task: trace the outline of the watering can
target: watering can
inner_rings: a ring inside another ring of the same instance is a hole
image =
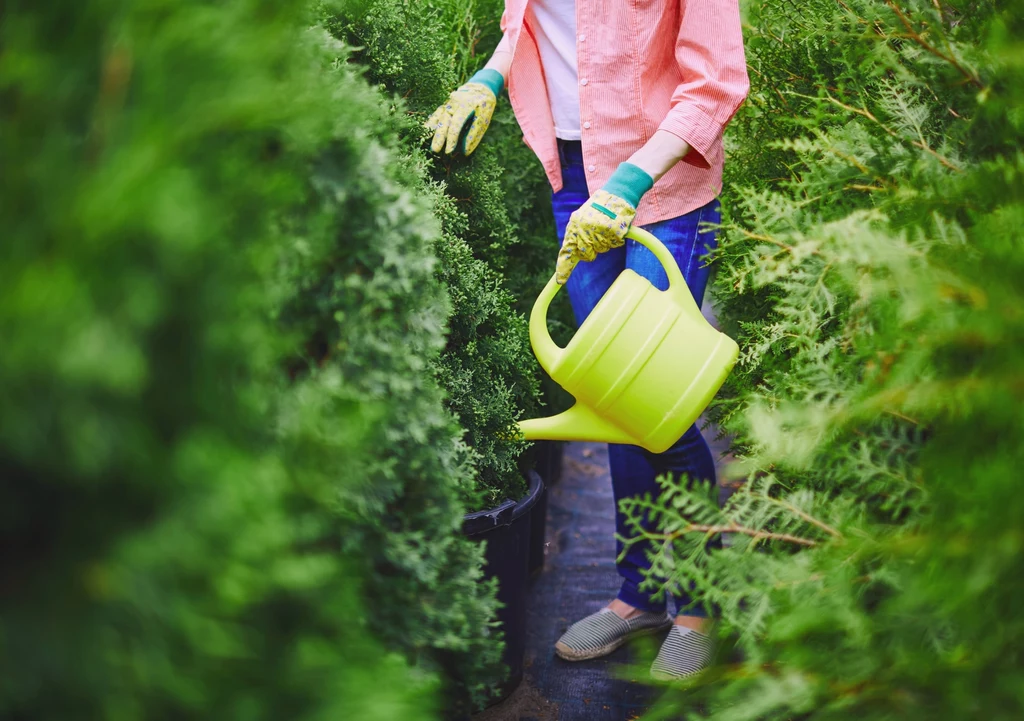
[[[652,234],[634,226],[626,235],[651,250],[664,267],[669,281],[668,291],[661,291],[631,269],[623,270],[564,349],[551,339],[547,326],[547,309],[560,288],[553,276],[536,300],[530,319],[530,338],[536,356],[547,373],[576,399],[575,405],[563,413],[550,417],[521,421],[518,427],[526,440],[581,440],[638,445],[654,453],[662,453],[675,443],[704,410],[730,372],[738,357],[738,346],[732,339],[712,328],[700,312],[670,251]]]

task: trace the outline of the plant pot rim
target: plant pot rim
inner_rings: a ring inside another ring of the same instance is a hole
[[[528,490],[525,496],[518,501],[507,499],[493,508],[475,512],[464,515],[462,529],[464,535],[477,535],[511,524],[532,509],[537,502],[544,488],[544,482],[538,473],[531,469],[524,474],[529,484]]]

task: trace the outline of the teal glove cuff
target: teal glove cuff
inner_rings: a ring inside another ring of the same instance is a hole
[[[490,68],[486,68],[479,71],[472,76],[469,81],[482,84],[491,89],[497,99],[499,97],[504,86],[504,78],[498,71]]]
[[[622,162],[606,183],[602,189],[627,201],[636,209],[643,195],[653,187],[654,181],[649,174],[637,166],[628,162]]]

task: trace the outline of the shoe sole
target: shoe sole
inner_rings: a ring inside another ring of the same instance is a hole
[[[556,642],[554,649],[557,656],[567,661],[581,661],[595,659],[610,654],[626,643],[639,637],[658,634],[666,631],[672,627],[672,621],[661,626],[642,629],[629,633],[602,647],[580,651],[571,648],[560,642]]]

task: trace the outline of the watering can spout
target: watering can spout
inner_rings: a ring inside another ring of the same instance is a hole
[[[578,403],[566,411],[550,417],[526,420],[519,423],[519,428],[526,440],[548,440],[589,441],[626,444],[636,444],[637,440],[587,407]]]

